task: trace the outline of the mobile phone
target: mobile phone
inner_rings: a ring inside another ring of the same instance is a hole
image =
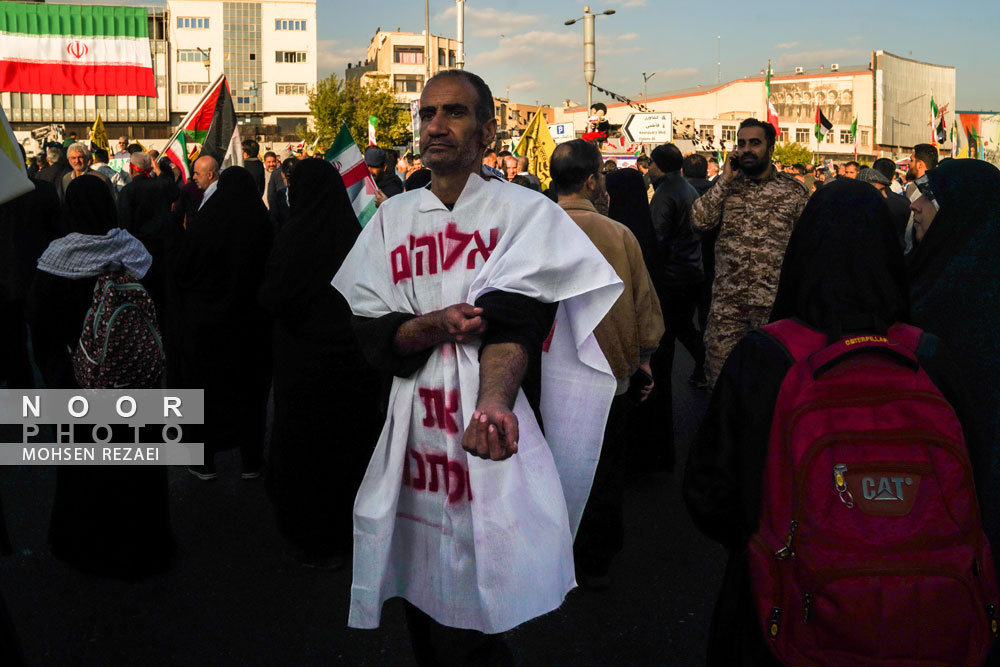
[[[730,154],[729,159],[731,168],[735,171],[739,171],[740,169],[739,162],[739,158],[735,152]]]
[[[635,373],[630,377],[630,383],[627,391],[627,395],[631,401],[637,404],[641,402],[643,390],[653,382],[653,378],[642,369],[637,369]]]

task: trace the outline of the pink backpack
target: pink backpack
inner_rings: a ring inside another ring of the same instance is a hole
[[[762,330],[781,343],[795,360],[780,388],[764,467],[759,528],[749,544],[749,565],[759,620],[768,646],[787,665],[977,665],[984,661],[997,631],[997,581],[990,547],[982,530],[969,457],[958,417],[915,358],[921,330],[898,323],[885,335],[848,336],[829,346],[825,335],[789,319],[765,326]]]

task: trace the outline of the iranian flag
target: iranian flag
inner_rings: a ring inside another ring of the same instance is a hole
[[[184,132],[178,132],[163,151],[164,156],[168,158],[180,171],[182,179],[186,184],[192,174],[190,166],[187,156],[187,146]]]
[[[364,161],[362,153],[355,142],[345,120],[331,148],[326,152],[325,159],[336,167],[342,176],[355,213],[362,228],[374,216],[376,209],[375,198],[376,186]]]
[[[376,138],[376,127],[379,120],[377,117],[371,115],[369,116],[368,131],[368,135],[369,145],[374,147],[377,143]]]
[[[141,7],[0,2],[0,90],[29,93],[87,95],[134,95],[156,97],[156,92],[148,33],[146,9]]]
[[[167,152],[169,157],[185,175],[185,181],[190,174],[190,169],[185,166],[187,162],[186,157],[182,160],[178,157],[186,152],[188,144],[201,144],[200,156],[210,155],[215,158],[221,169],[231,166],[243,166],[242,148],[234,105],[225,75],[220,75],[180,124],[177,132],[168,144]],[[179,158],[172,157],[171,153]]]
[[[833,126],[831,122],[824,116],[819,106],[816,107],[815,117],[814,134],[819,142],[822,143],[826,135],[832,130]]]
[[[767,122],[773,126],[775,130],[776,138],[781,136],[779,116],[771,100],[771,82],[772,68],[769,60],[765,81],[767,104]]]

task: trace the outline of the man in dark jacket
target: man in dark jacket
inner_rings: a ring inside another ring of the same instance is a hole
[[[891,191],[890,186],[895,175],[896,165],[890,158],[880,158],[873,163],[872,168],[884,176],[889,185],[884,188],[882,193],[885,197],[894,220],[901,244],[904,244],[904,236],[910,214],[910,200],[905,196]]]
[[[375,146],[369,146],[365,152],[364,160],[379,191],[387,198],[403,193],[403,186],[395,174],[387,169],[387,160],[385,151]],[[380,203],[384,199],[380,197],[376,200]]]
[[[242,147],[244,162],[244,166],[253,178],[259,194],[263,197],[265,184],[265,169],[263,164],[259,158],[259,143],[253,139],[247,139],[242,142]]]
[[[650,170],[656,190],[650,206],[658,253],[658,265],[654,279],[666,322],[666,333],[660,348],[664,355],[662,361],[666,366],[659,377],[670,377],[673,358],[674,339],[679,339],[696,361],[695,375],[703,375],[704,351],[701,335],[695,328],[693,321],[694,312],[704,278],[701,243],[690,224],[691,207],[700,194],[682,175],[683,155],[674,144],[666,144],[653,150]]]
[[[63,193],[63,176],[67,173],[72,171],[67,159],[64,151],[61,147],[49,146],[45,150],[48,166],[40,170],[37,174],[35,178],[39,180],[47,182],[53,185],[61,202]]]
[[[715,244],[720,229],[715,228],[700,234],[700,241],[704,279],[701,285],[697,302],[697,315],[698,327],[702,334],[703,342],[712,295],[712,285],[715,274]],[[708,172],[709,162],[705,157],[697,154],[693,154],[685,157],[682,167],[682,173],[684,177],[695,189],[700,197],[712,187],[713,181],[708,179]],[[689,379],[689,383],[697,387],[703,387],[707,384],[703,368],[698,368]]]

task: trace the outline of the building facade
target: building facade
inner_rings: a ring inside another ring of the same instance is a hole
[[[362,84],[371,81],[385,81],[395,94],[397,102],[408,105],[412,100],[418,100],[429,72],[431,77],[442,70],[456,68],[458,42],[452,39],[431,34],[429,57],[425,57],[426,42],[424,33],[388,32],[378,29],[370,42],[365,61],[348,65],[344,76],[348,79],[359,79]]]
[[[771,100],[779,117],[779,143],[796,142],[808,147],[822,159],[848,160],[856,153],[861,158],[908,155],[913,145],[931,141],[930,98],[932,93],[939,107],[946,105],[945,126],[951,127],[955,96],[955,68],[907,60],[879,51],[873,53],[869,65],[841,66],[837,64],[809,70],[802,68],[776,73],[771,77]],[[765,76],[761,74],[724,83],[650,95],[643,103],[653,112],[671,112],[673,119],[675,142],[682,142],[685,149],[705,152],[728,151],[734,147],[739,122],[746,117],[766,119]],[[572,122],[578,134],[586,130],[588,110],[578,106],[556,110],[556,122]],[[608,104],[607,118],[613,127],[622,125],[637,109],[626,104]],[[821,142],[814,135],[817,106],[834,127]],[[941,147],[947,155],[952,145],[946,141]],[[857,137],[849,131],[856,118]],[[890,124],[896,128],[893,135]]]
[[[308,123],[308,94],[317,84],[316,0],[167,0],[166,7],[148,8],[149,38],[157,97],[101,95],[52,95],[0,92],[0,101],[18,135],[47,124],[62,124],[82,138],[100,113],[110,137],[123,134],[159,147],[197,102],[212,81],[225,72],[244,136],[260,136],[266,141],[295,136],[298,126]]]
[[[175,75],[171,82],[171,119],[175,125],[194,106],[209,84],[222,73],[226,73],[240,124],[258,127],[256,134],[266,136],[294,134],[297,126],[307,123],[309,91],[315,88],[317,81],[317,33],[315,0],[168,0],[170,59]]]

